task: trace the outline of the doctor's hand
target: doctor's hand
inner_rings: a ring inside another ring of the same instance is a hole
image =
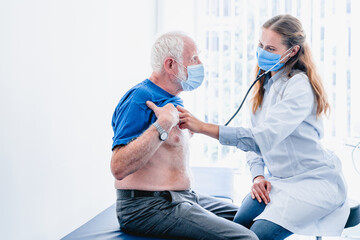
[[[180,106],[178,106],[176,107],[179,112],[179,128],[182,129],[189,129],[191,132],[196,133],[201,133],[202,131],[202,129],[205,124],[205,123],[199,120],[192,115],[189,111],[184,108]]]
[[[153,110],[156,116],[159,123],[164,129],[169,130],[173,127],[177,125],[179,121],[179,114],[177,110],[174,106],[173,104],[169,103],[162,107],[160,107],[156,106],[153,102],[147,100],[146,105],[152,110]]]
[[[219,126],[217,125],[203,122],[194,117],[191,113],[184,108],[180,106],[177,106],[177,110],[179,111],[179,128],[182,129],[189,129],[191,132],[204,134],[208,136],[212,137],[216,139],[219,139]]]
[[[252,199],[257,199],[260,204],[262,200],[267,204],[271,201],[270,200],[269,194],[271,190],[271,183],[264,178],[264,176],[258,176],[254,178],[254,182],[252,187],[251,189],[251,193]]]

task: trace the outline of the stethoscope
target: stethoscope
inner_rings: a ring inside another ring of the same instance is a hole
[[[243,99],[240,105],[236,111],[233,115],[227,122],[225,125],[226,127],[229,124],[238,113],[242,107],[250,91],[257,82],[260,79],[265,75],[267,74],[274,68],[278,65],[292,53],[290,52],[282,58],[275,64],[269,69],[260,75],[261,70],[260,68],[256,78],[252,84],[247,91],[244,98]],[[291,47],[288,51],[289,51],[293,48]]]

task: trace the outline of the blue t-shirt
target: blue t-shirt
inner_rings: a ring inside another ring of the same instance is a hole
[[[112,149],[119,145],[126,145],[131,141],[141,135],[152,123],[156,121],[156,117],[153,111],[145,105],[147,100],[151,101],[159,107],[162,107],[171,102],[175,107],[178,105],[183,106],[183,102],[182,99],[167,92],[152,82],[148,79],[146,79],[129,90],[122,98],[115,109],[112,119],[112,126],[114,133]]]

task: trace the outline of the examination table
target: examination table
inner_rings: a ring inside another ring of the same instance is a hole
[[[154,239],[160,239],[141,236],[130,235],[120,230],[116,214],[116,205],[113,204],[86,223],[61,239],[64,240],[131,240]],[[224,199],[226,201],[232,201],[233,195],[233,169],[229,168],[196,167],[192,167],[192,173],[193,177],[192,182],[193,189],[201,193]],[[114,194],[115,196],[115,189]]]

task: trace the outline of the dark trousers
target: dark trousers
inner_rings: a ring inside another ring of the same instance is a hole
[[[122,197],[118,192],[117,207],[117,211],[118,219],[121,229],[126,232],[151,236],[171,238],[172,239],[207,239],[211,240],[224,239],[236,239],[253,240],[258,239],[255,234],[246,228],[232,221],[238,209],[236,205],[211,197],[198,194],[191,190],[183,191],[164,191],[156,196],[132,197]]]

